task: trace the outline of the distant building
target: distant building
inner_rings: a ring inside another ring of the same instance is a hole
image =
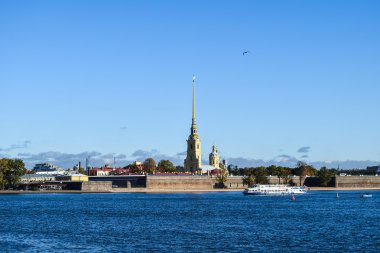
[[[221,166],[222,164],[222,169],[228,169],[228,161],[224,159],[223,158],[222,162]]]
[[[93,168],[89,170],[89,175],[92,176],[109,176],[110,174],[113,170],[114,169],[106,166],[105,167],[97,168]]]
[[[214,174],[212,173],[216,171],[214,170],[219,170],[219,169],[211,165],[202,165],[201,172],[203,174],[208,174],[206,175]]]
[[[130,173],[129,169],[127,168],[116,168],[116,169],[110,172],[109,174],[112,175],[129,175]]]
[[[77,174],[72,174],[60,176],[57,176],[56,179],[58,181],[88,181],[88,177],[89,176],[78,173],[75,173]]]
[[[36,174],[48,174],[52,175],[63,174],[64,172],[64,170],[63,170],[57,166],[56,166],[52,164],[46,163],[42,163],[40,164],[36,164],[33,169],[32,171]]]
[[[227,169],[227,161],[225,160],[224,159],[222,163],[220,162],[220,158],[217,147],[214,145],[213,144],[212,151],[209,155],[209,165],[202,165],[202,174],[215,175],[219,174],[221,169]]]
[[[380,166],[369,166],[365,169],[368,170],[366,171],[372,174],[376,174],[380,173]]]
[[[221,168],[220,167],[220,159],[217,147],[214,145],[213,144],[212,151],[209,155],[209,165],[210,165],[216,168],[217,169]]]
[[[23,183],[38,182],[55,181],[56,177],[54,175],[48,174],[26,174],[20,177],[20,181]]]

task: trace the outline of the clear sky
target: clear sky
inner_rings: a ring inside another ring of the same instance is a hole
[[[299,159],[312,163],[322,162],[336,166],[337,162],[349,160],[362,165],[377,164],[380,159],[379,110],[380,78],[380,1],[322,1],[94,1],[68,0],[62,1],[2,0],[0,4],[0,157],[22,157],[29,163],[51,161],[66,166],[72,160],[84,160],[89,153],[96,162],[109,161],[110,157],[117,156],[120,164],[149,156],[170,158],[177,164],[182,162],[191,123],[191,96],[192,74],[197,75],[197,121],[203,149],[203,159],[206,159],[214,142],[218,146],[222,157],[245,166],[258,161],[269,162],[293,162]]]

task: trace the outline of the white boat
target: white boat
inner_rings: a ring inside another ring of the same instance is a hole
[[[243,193],[246,195],[286,195],[299,194],[303,194],[307,193],[307,188],[302,186],[298,187],[285,185],[270,185],[256,184],[251,187],[245,189]]]

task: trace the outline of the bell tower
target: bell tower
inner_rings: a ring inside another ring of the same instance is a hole
[[[220,165],[220,159],[217,147],[214,145],[213,144],[212,151],[209,155],[209,165],[210,165],[218,169],[220,168],[219,163]]]
[[[187,141],[187,156],[185,160],[184,161],[184,166],[186,171],[189,171],[193,173],[198,173],[201,168],[202,165],[201,160],[201,142],[198,134],[196,122],[196,109],[195,86],[195,82],[196,78],[193,74],[192,82],[193,80],[193,88],[192,111],[192,118],[191,131]]]

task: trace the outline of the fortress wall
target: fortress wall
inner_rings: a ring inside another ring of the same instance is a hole
[[[90,191],[97,192],[105,192],[112,191],[112,181],[89,181],[85,182],[82,182],[82,191],[87,191],[92,192]]]
[[[305,184],[305,180],[308,178],[304,176],[291,176],[287,181],[282,178],[278,178],[278,176],[269,176],[267,177],[269,185],[270,184],[291,184],[297,186],[302,186]]]
[[[335,179],[335,187],[350,188],[380,188],[380,176],[336,176]]]
[[[147,188],[150,189],[180,190],[209,190],[214,189],[217,182],[215,177],[201,176],[147,176]],[[243,189],[248,186],[242,184],[242,177],[229,177],[225,184],[226,188],[233,189]]]
[[[243,185],[242,181],[242,177],[229,177],[226,183],[225,182],[225,186],[229,189],[243,189],[249,186],[246,185]],[[214,182],[215,184],[215,179]]]
[[[146,188],[150,189],[181,190],[204,190],[213,189],[213,187],[215,180],[209,177],[197,176],[147,176]]]

